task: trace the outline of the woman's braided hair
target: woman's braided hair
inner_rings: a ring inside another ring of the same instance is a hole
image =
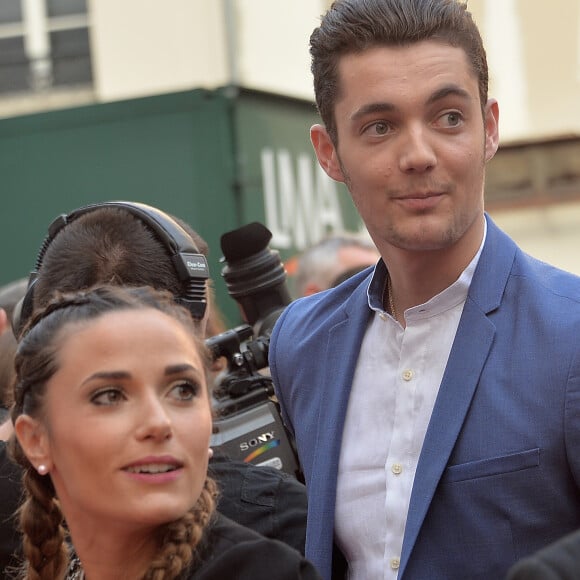
[[[15,365],[17,377],[14,387],[14,405],[12,409],[12,421],[23,413],[35,417],[41,415],[46,384],[58,369],[56,354],[66,325],[96,318],[108,312],[130,309],[154,308],[177,319],[189,330],[196,341],[207,370],[210,359],[202,339],[197,337],[195,324],[188,311],[175,303],[170,293],[155,291],[149,288],[125,288],[110,286],[102,286],[81,292],[57,295],[44,309],[34,313],[21,338],[15,358]],[[10,455],[23,469],[24,500],[19,510],[19,522],[23,537],[23,551],[25,558],[23,576],[29,580],[52,580],[64,578],[70,563],[71,548],[64,518],[50,477],[39,474],[24,453],[16,437],[12,436],[8,444]],[[201,494],[193,508],[178,520],[161,526],[158,532],[159,550],[143,578],[154,580],[174,580],[193,560],[196,548],[215,510],[217,493],[216,483],[208,476]]]
[[[198,545],[216,507],[217,487],[214,481],[208,477],[205,482],[202,492],[194,508],[180,519],[165,526],[160,530],[160,544],[161,548],[156,558],[152,561],[144,578],[148,580],[172,580],[178,577],[185,568],[193,561],[195,554],[195,549]]]

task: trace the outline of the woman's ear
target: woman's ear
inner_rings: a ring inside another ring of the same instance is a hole
[[[38,420],[28,415],[23,414],[17,417],[14,426],[15,434],[25,455],[36,470],[43,475],[49,471],[52,466],[48,436],[46,429]]]

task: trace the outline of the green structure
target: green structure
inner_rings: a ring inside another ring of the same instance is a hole
[[[331,181],[317,165],[309,139],[309,127],[319,119],[312,103],[253,91],[225,88],[214,91],[198,90],[75,108],[0,120],[0,173],[2,177],[2,209],[0,215],[0,285],[26,275],[34,266],[36,255],[51,219],[85,204],[109,200],[131,200],[152,204],[189,222],[209,242],[211,274],[215,281],[218,302],[230,325],[239,323],[238,307],[228,295],[221,276],[221,234],[257,220],[273,231],[271,247],[279,250],[284,261],[331,230],[359,230],[361,224],[344,187]]]

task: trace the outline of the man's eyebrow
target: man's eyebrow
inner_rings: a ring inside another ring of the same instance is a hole
[[[469,92],[455,84],[449,84],[440,88],[430,95],[426,102],[427,105],[431,105],[438,101],[443,99],[449,96],[456,96],[466,100],[471,100],[471,95]]]
[[[454,84],[448,84],[438,89],[430,95],[426,102],[426,105],[431,105],[449,96],[456,96],[462,99],[471,100],[471,94],[467,91],[459,86]],[[388,113],[394,111],[397,107],[393,104],[389,102],[382,102],[377,102],[369,103],[361,107],[350,116],[350,121],[356,121],[369,115],[379,113]]]
[[[370,103],[363,106],[354,112],[350,117],[351,120],[354,121],[358,120],[370,114],[379,113],[383,113],[390,112],[396,109],[395,105],[391,103],[387,102],[377,102],[373,103]]]

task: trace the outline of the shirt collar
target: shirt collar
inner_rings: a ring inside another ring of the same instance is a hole
[[[406,315],[416,315],[420,316],[431,315],[444,311],[458,304],[466,299],[472,279],[485,243],[487,232],[487,220],[484,220],[484,230],[481,244],[476,254],[455,282],[425,303],[411,308],[406,311]],[[383,295],[388,273],[386,264],[381,257],[373,273],[367,292],[369,308],[379,313],[385,312],[383,305]]]

